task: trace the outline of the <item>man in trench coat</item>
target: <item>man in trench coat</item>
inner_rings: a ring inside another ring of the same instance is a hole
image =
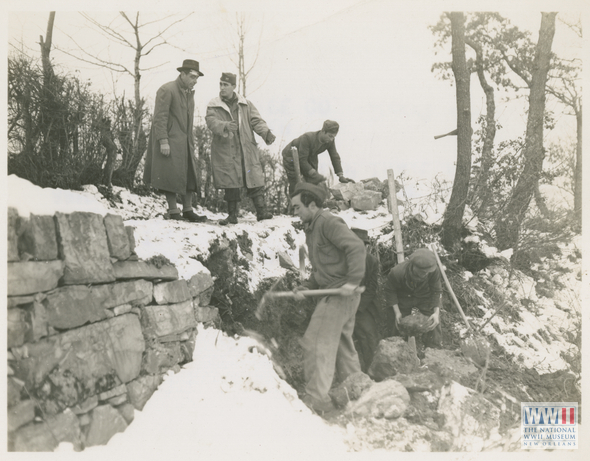
[[[223,225],[237,224],[241,188],[245,187],[256,208],[258,221],[274,217],[266,209],[264,194],[264,174],[260,159],[260,154],[254,136],[254,131],[269,145],[274,142],[275,137],[253,104],[248,100],[235,92],[236,84],[236,75],[231,73],[222,73],[220,81],[220,95],[209,102],[206,115],[206,124],[213,134],[211,149],[211,158],[215,188],[226,189],[224,198],[228,207],[228,217],[218,222]]]
[[[204,75],[199,69],[199,62],[188,59],[177,69],[180,73],[177,79],[161,86],[157,92],[152,125],[150,132],[144,172],[144,182],[164,193],[168,204],[168,219],[187,220],[194,222],[206,221],[206,216],[197,215],[192,209],[192,195],[197,189],[197,168],[193,132],[194,100],[194,87],[199,77]],[[182,215],[177,206],[176,194],[181,194],[183,205]]]

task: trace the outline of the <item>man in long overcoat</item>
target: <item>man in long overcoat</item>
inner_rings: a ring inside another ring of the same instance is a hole
[[[198,61],[186,59],[182,66],[177,69],[180,73],[177,79],[160,87],[157,92],[152,125],[150,133],[144,171],[144,182],[164,193],[168,204],[168,215],[170,219],[183,220],[187,219],[192,222],[201,222],[206,220],[205,216],[196,215],[192,207],[192,193],[198,190],[196,160],[193,132],[194,100],[194,87],[199,77],[204,75],[199,69]],[[183,205],[182,215],[177,206],[176,194],[181,194]]]
[[[264,174],[259,152],[254,135],[254,131],[269,145],[274,142],[275,137],[253,104],[241,95],[235,92],[236,84],[236,75],[231,73],[222,73],[220,81],[220,95],[209,102],[206,115],[206,124],[213,134],[211,149],[211,158],[215,188],[226,189],[224,198],[228,207],[228,218],[218,222],[223,225],[236,224],[240,199],[240,188],[245,187],[256,208],[258,221],[274,217],[266,209],[264,194]]]

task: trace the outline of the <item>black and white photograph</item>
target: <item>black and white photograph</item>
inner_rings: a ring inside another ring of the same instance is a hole
[[[590,432],[582,424],[586,335],[590,297],[588,249],[588,162],[583,166],[583,90],[589,46],[583,34],[590,10],[583,1],[498,2],[363,0],[46,1],[3,2],[5,103],[5,158],[2,169],[6,266],[2,298],[6,337],[6,430],[0,428],[7,458],[54,452],[55,456],[86,459],[306,460],[389,459],[401,455],[467,459],[505,452],[521,458],[585,459]]]

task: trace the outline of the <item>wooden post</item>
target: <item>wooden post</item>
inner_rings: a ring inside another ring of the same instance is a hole
[[[403,240],[402,242],[401,226],[399,218],[397,201],[396,194],[396,190],[394,173],[392,169],[388,169],[389,199],[393,221],[397,260],[398,264],[404,261]]]

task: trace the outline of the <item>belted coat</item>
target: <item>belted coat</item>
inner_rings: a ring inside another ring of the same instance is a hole
[[[144,182],[159,190],[186,195],[187,183],[187,171],[189,167],[193,169],[195,178],[199,177],[196,169],[197,161],[194,142],[193,131],[194,103],[194,91],[185,91],[181,86],[180,77],[173,81],[165,84],[158,89],[156,96],[152,125],[149,137],[144,170]],[[161,139],[168,139],[170,147],[170,156],[166,157],[160,153],[160,143]],[[188,162],[190,154],[192,161]]]
[[[230,108],[220,97],[213,98],[207,106],[206,123],[213,134],[211,149],[211,161],[215,187],[224,189],[244,187],[251,188],[264,186],[264,175],[259,152],[254,135],[254,131],[266,141],[267,136],[271,131],[254,105],[244,97],[236,93],[238,98],[238,118],[239,136],[235,136],[229,132],[228,125],[233,119]],[[246,176],[244,182],[240,149],[236,149],[235,143],[239,140],[242,150],[244,159]]]

